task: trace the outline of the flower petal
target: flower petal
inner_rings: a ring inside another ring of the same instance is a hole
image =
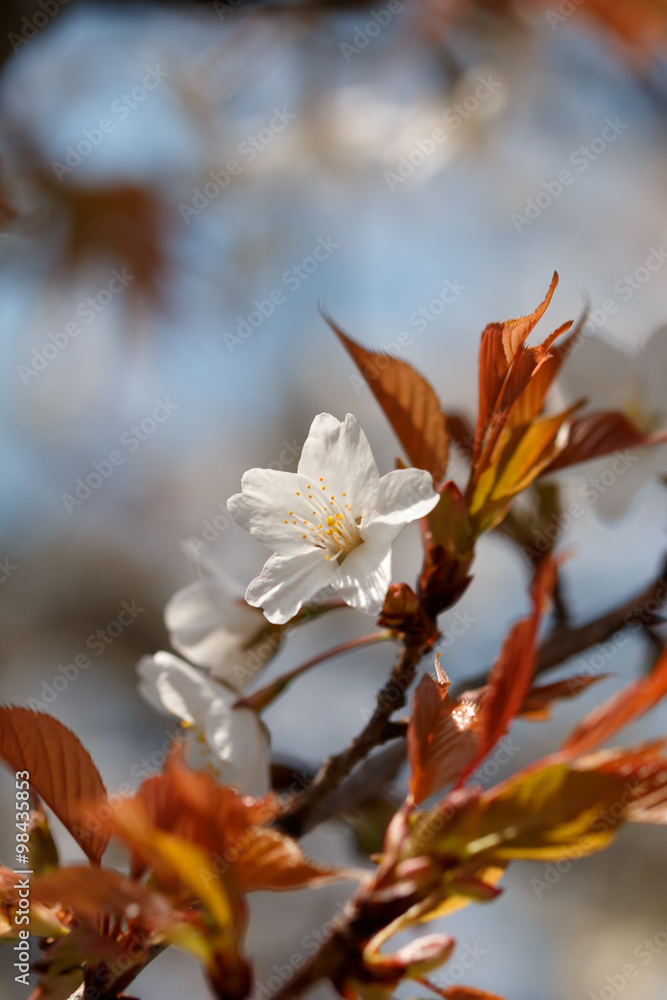
[[[278,554],[271,557],[264,566],[259,576],[250,583],[246,593],[246,599],[251,606],[263,608],[267,620],[276,624],[285,624],[297,613],[301,606],[319,591],[332,582],[336,567],[335,560],[327,560],[325,550],[310,547],[310,551],[290,557]]]
[[[215,694],[212,683],[204,674],[175,656],[165,651],[160,651],[152,656],[143,656],[136,667],[140,678],[139,690],[143,697],[155,708],[164,714],[170,714],[192,725],[203,719]]]
[[[378,500],[380,479],[378,469],[366,436],[354,416],[348,413],[343,423],[330,414],[322,412],[313,421],[299,461],[298,474],[318,489],[325,487],[324,492],[328,497],[334,496],[338,499],[345,493],[354,517],[362,516],[369,508],[374,508]]]
[[[312,519],[312,508],[308,503],[304,491],[304,482],[298,474],[275,470],[254,468],[245,473],[242,479],[242,492],[234,495],[226,503],[233,518],[252,535],[275,551],[285,555],[296,555],[312,548],[311,544],[302,538],[302,520]]]
[[[252,651],[254,664],[260,654],[253,648],[267,631],[266,619],[259,609],[249,607],[243,598],[231,597],[227,589],[214,580],[201,579],[179,590],[166,605],[164,617],[173,647],[198,665],[210,668],[214,677],[239,688],[240,678],[244,675],[247,661]],[[277,637],[273,644],[261,643],[262,663],[267,662],[278,649],[280,643]]]
[[[406,524],[427,515],[437,505],[439,497],[434,488],[431,474],[427,470],[411,469],[395,470],[382,477],[380,481],[380,490],[376,513],[369,519],[374,523],[396,526],[398,530]],[[365,523],[362,521],[362,534]]]
[[[220,696],[210,705],[205,726],[205,738],[219,764],[219,776],[225,783],[233,785],[244,794],[259,796],[269,791],[268,741],[266,732],[255,712],[249,709],[233,709],[229,701]]]
[[[381,610],[387,590],[391,581],[391,543],[394,532],[389,528],[379,525],[376,531],[369,528],[369,536],[366,541],[351,552],[340,566],[333,584],[338,596],[349,605],[365,613],[376,615]]]

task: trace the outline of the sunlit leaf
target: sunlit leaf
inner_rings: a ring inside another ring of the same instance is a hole
[[[416,690],[407,733],[408,756],[411,768],[410,788],[414,801],[418,804],[456,778],[475,755],[477,744],[477,735],[476,731],[477,711],[474,705],[459,704],[448,696],[449,682],[445,679],[435,679],[429,674],[424,674]]]

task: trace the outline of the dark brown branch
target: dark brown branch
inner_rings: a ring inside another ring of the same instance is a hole
[[[356,764],[376,746],[405,736],[407,725],[405,721],[390,721],[389,715],[406,701],[403,697],[390,703],[390,711],[378,715],[377,711],[362,734],[348,750],[326,762],[316,779],[319,783],[318,793],[309,799],[309,788],[300,799],[293,813],[287,816],[283,828],[297,837],[338,812],[333,806],[347,801],[350,781],[355,783],[349,789],[350,796],[355,802],[359,800],[360,790],[354,776],[348,781],[344,780]],[[616,633],[630,626],[639,626],[644,632],[649,624],[654,622],[656,613],[667,598],[667,560],[658,578],[632,599],[594,619],[577,626],[561,625],[543,642],[538,652],[536,677],[560,666],[566,660],[608,639]],[[488,670],[473,677],[465,679],[453,687],[452,695],[457,698],[465,691],[483,686],[487,682]],[[396,676],[403,677],[400,660],[390,680],[378,697],[378,703],[396,683]],[[403,685],[403,694],[414,675],[414,667],[408,682]],[[392,753],[392,761],[396,767],[397,760]],[[363,750],[362,756],[356,755]]]
[[[294,837],[301,837],[314,826],[316,814],[320,805],[373,749],[387,741],[387,726],[394,711],[404,706],[406,692],[414,678],[416,669],[424,650],[423,641],[408,638],[388,680],[382,689],[378,692],[375,711],[363,730],[344,751],[331,757],[325,762],[311,785],[300,794],[292,807],[277,823],[282,831]]]

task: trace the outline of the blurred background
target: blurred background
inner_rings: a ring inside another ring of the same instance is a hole
[[[168,647],[161,608],[192,576],[180,542],[195,539],[245,582],[258,573],[267,552],[231,523],[224,504],[249,466],[292,469],[314,414],[354,412],[366,431],[384,473],[400,451],[374,400],[319,314],[319,303],[358,341],[405,357],[429,376],[447,408],[475,412],[477,343],[486,322],[533,311],[557,268],[562,279],[541,334],[591,308],[584,344],[558,392],[628,409],[642,426],[667,426],[667,93],[667,2],[421,0],[250,2],[107,4],[68,0],[6,0],[0,12],[0,261],[1,381],[0,584],[3,701],[42,699],[88,746],[110,790],[129,780],[138,762],[163,747],[173,727],[138,698],[134,669],[138,656]],[[442,926],[460,941],[453,962],[433,977],[442,987],[461,981],[518,1000],[607,999],[622,965],[634,962],[639,973],[622,989],[626,1000],[663,999],[667,948],[656,944],[645,962],[635,950],[667,929],[665,831],[634,827],[604,854],[577,863],[539,890],[545,865],[517,864],[505,879],[506,893],[491,906],[470,907]],[[565,597],[578,621],[631,597],[656,576],[665,549],[664,452],[638,457],[563,534]],[[275,754],[314,768],[361,729],[393,658],[384,646],[321,667],[298,681],[267,713]],[[444,653],[443,664],[456,681],[489,665],[509,622],[524,611],[529,570],[519,551],[496,533],[479,545],[474,581],[458,608],[474,622]],[[295,955],[307,956],[350,887],[253,898],[250,948],[263,989]],[[511,771],[554,746],[582,712],[645,667],[651,649],[640,635],[604,662],[615,675],[541,725],[518,723]],[[368,631],[371,620],[345,609],[295,633],[263,676],[266,680],[328,645]],[[132,988],[144,1000],[208,996],[200,971],[186,957],[170,950]],[[141,609],[134,621],[59,693],[51,686],[97,631],[117,620],[123,601]],[[306,849],[324,860],[361,863],[350,824],[329,823],[305,839]],[[417,528],[410,528],[395,546],[394,577],[412,582],[419,565]],[[627,734],[627,741],[666,731],[667,705]],[[565,495],[578,496],[597,471],[588,467],[560,481]],[[3,951],[0,997],[22,997]],[[593,650],[560,672],[601,670]],[[78,857],[74,843],[56,830],[65,858]],[[8,803],[9,777],[2,773],[0,792]]]

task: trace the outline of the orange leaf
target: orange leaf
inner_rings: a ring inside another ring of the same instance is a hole
[[[581,417],[571,424],[567,445],[541,473],[545,474],[621,450],[664,442],[665,434],[646,435],[640,430],[622,413],[615,411],[600,411]]]
[[[48,905],[59,904],[74,913],[78,920],[96,929],[104,916],[114,916],[120,919],[127,919],[147,930],[154,931],[165,927],[172,915],[171,907],[163,896],[147,890],[143,885],[129,880],[117,872],[110,869],[95,869],[82,865],[62,867],[50,874],[31,880],[31,898]]]
[[[427,673],[422,678],[415,692],[412,711],[407,732],[407,747],[411,770],[410,788],[414,801],[418,804],[456,778],[464,767],[474,758],[477,745],[477,736],[476,732],[477,712],[474,705],[465,703],[459,704],[448,696],[449,682],[444,675],[437,680]]]
[[[621,802],[625,807],[625,819],[634,822],[667,825],[667,759],[662,753],[666,741],[663,739],[643,744],[636,748],[603,750],[578,759],[574,764],[575,769],[590,769],[602,774],[613,775],[623,780],[624,791]]]
[[[132,846],[132,824],[125,823],[125,813],[131,819],[138,808],[141,819],[142,839],[144,827],[171,833],[196,846],[213,859],[213,870],[231,870],[240,894],[262,889],[280,890],[319,884],[339,878],[351,878],[350,872],[318,864],[307,859],[296,841],[263,825],[276,817],[274,800],[254,800],[238,795],[233,789],[219,785],[207,772],[190,770],[182,761],[173,758],[165,772],[144,782],[134,798],[123,803],[109,822],[110,829]],[[131,872],[135,878],[144,873],[148,855],[138,841]]]
[[[448,459],[449,438],[446,421],[437,396],[430,383],[408,363],[386,354],[367,350],[348,337],[329,317],[324,316],[357,365],[387,417],[413,466],[430,471],[437,485],[444,478]]]
[[[557,565],[551,558],[545,557],[540,564],[531,588],[532,613],[515,624],[510,631],[489,676],[488,683],[479,700],[480,715],[479,728],[479,743],[477,753],[461,777],[461,782],[473,771],[507,731],[512,720],[520,710],[530,686],[534,672],[537,653],[536,644],[541,619],[548,599],[553,591],[556,579]]]
[[[31,788],[39,795],[71,834],[92,862],[99,863],[108,842],[108,836],[102,832],[94,832],[80,825],[80,809],[84,802],[106,798],[106,790],[98,771],[90,756],[73,732],[52,716],[21,707],[0,706],[0,756],[13,771],[28,770]]]
[[[460,985],[456,985],[446,989],[440,994],[447,1000],[504,1000],[499,995],[491,993],[487,991]]]
[[[628,724],[653,707],[667,692],[667,649],[661,655],[649,676],[638,680],[623,689],[584,718],[570,735],[561,750],[569,756],[576,756],[595,747],[615,734],[619,729]]]
[[[488,325],[482,333],[479,362],[479,407],[473,454],[473,463],[479,460],[490,426],[498,424],[500,411],[507,413],[528,381],[536,364],[515,375],[514,384],[508,392],[508,377],[521,348],[548,306],[558,283],[558,276],[555,271],[550,286],[542,303],[531,315]]]

